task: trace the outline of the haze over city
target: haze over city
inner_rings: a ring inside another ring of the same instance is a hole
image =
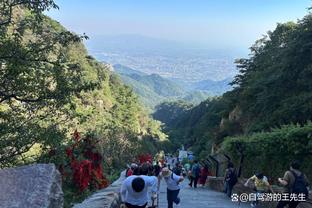
[[[60,10],[51,10],[47,14],[58,21],[68,29],[79,34],[85,33],[90,38],[85,42],[89,52],[100,61],[114,65],[120,64],[148,74],[157,74],[163,77],[188,82],[196,82],[205,80],[226,81],[231,80],[237,73],[236,67],[234,63],[235,59],[248,56],[250,46],[270,30],[274,30],[278,22],[296,21],[307,13],[311,0],[296,1],[288,0],[279,0],[271,1],[267,0],[239,1],[224,0],[216,1],[197,0],[193,1],[185,0],[161,0],[153,1],[139,0],[129,1],[125,0],[103,1],[92,0],[88,1],[76,0],[56,0]]]
[[[93,36],[104,35],[109,35],[134,34],[156,38],[172,40],[192,44],[196,44],[210,48],[236,48],[245,52],[248,47],[266,31],[274,29],[277,22],[295,21],[299,18],[302,18],[311,4],[311,0],[302,0],[298,1],[288,0],[245,0],[241,1],[223,0],[216,1],[206,0],[159,0],[155,1],[137,0],[132,1],[126,0],[113,0],[105,1],[91,0],[87,1],[79,0],[57,0],[56,3],[60,6],[60,10],[54,10],[48,13],[50,16],[59,21],[67,28],[78,33],[86,33],[92,39]]]

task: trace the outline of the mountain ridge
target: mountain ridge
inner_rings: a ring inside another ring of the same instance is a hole
[[[163,102],[170,101],[184,100],[185,101],[194,104],[198,104],[203,101],[212,96],[216,96],[220,95],[231,88],[230,86],[224,88],[224,84],[228,82],[228,80],[217,81],[209,80],[199,82],[191,83],[187,83],[182,80],[176,79],[169,79],[157,74],[148,74],[124,65],[120,64],[114,64],[113,67],[114,71],[120,76],[124,83],[128,85],[133,88],[134,92],[138,95],[143,103],[148,107],[152,109],[157,105]],[[213,87],[214,89],[210,88]]]

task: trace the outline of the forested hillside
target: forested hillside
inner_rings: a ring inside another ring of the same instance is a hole
[[[134,92],[138,95],[142,103],[148,108],[152,110],[156,107],[155,106],[163,102],[169,101],[184,100],[190,103],[197,104],[206,99],[212,95],[207,91],[192,91],[184,86],[174,81],[161,77],[160,75],[154,74],[149,75],[119,64],[113,66],[115,71],[121,78],[126,84],[133,88]]]
[[[139,154],[146,152],[152,153],[157,151],[162,142],[166,140],[166,135],[161,132],[160,123],[150,118],[139,103],[136,95],[116,75],[112,73],[102,64],[89,56],[82,42],[87,37],[78,35],[68,31],[57,22],[42,14],[46,9],[57,8],[53,1],[2,1],[0,5],[1,9],[0,20],[0,167],[10,167],[35,162],[55,163],[63,174],[65,197],[68,202],[95,189],[94,185],[83,182],[79,187],[72,183],[77,179],[78,170],[88,168],[91,160],[96,161],[96,177],[103,180],[102,171],[108,178],[124,167],[126,163]],[[74,180],[69,176],[70,170],[74,173]],[[107,183],[100,183],[100,187]],[[87,158],[92,156],[92,160]]]
[[[206,80],[205,80],[193,83],[192,83],[190,87],[194,90],[207,91],[211,93],[213,95],[221,95],[226,92],[231,90],[232,88],[233,87],[229,84],[232,82],[232,78],[228,78],[226,79],[218,81]]]
[[[281,175],[283,170],[287,168],[289,161],[293,159],[299,159],[303,161],[307,172],[311,172],[311,166],[306,165],[311,159],[312,153],[301,146],[303,143],[306,148],[312,144],[311,132],[312,134],[311,124],[307,124],[312,118],[312,32],[312,15],[310,13],[302,19],[295,23],[289,22],[277,25],[276,29],[257,41],[251,48],[250,58],[237,60],[237,65],[239,72],[232,84],[235,89],[216,99],[208,100],[193,108],[185,111],[180,111],[181,115],[176,119],[158,118],[168,125],[167,131],[172,141],[177,145],[181,142],[189,147],[203,158],[210,154],[212,146],[216,151],[224,151],[233,155],[240,155],[237,147],[247,155],[246,171],[250,174],[260,168],[269,172],[265,174],[276,176]],[[258,167],[252,165],[256,156],[263,161],[271,161]],[[161,115],[167,115],[177,107],[173,105],[165,112]],[[275,166],[280,168],[273,173],[270,167]],[[291,124],[298,124],[297,127]],[[277,153],[281,153],[279,157]]]
[[[181,119],[181,117],[185,114],[193,107],[195,107],[193,105],[187,102],[183,101],[176,101],[174,102],[168,102],[160,103],[162,104],[156,106],[155,112],[153,113],[153,117],[157,120],[161,121],[166,124],[167,129],[168,128],[176,126],[174,124],[176,119]]]
[[[227,83],[231,82],[229,80],[217,81],[207,80],[199,82],[189,83],[184,82],[180,80],[174,79],[168,79],[156,74],[151,74],[149,75],[144,73],[122,65],[117,64],[113,66],[114,70],[128,86],[132,87],[134,91],[139,97],[140,101],[149,109],[154,110],[155,106],[163,102],[183,100],[188,102],[191,104],[198,104],[203,101],[210,97],[221,94],[226,91],[228,91],[232,87]]]

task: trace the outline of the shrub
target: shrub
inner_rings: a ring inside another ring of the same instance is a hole
[[[237,150],[238,145],[242,147],[245,158],[243,166],[243,176],[247,177],[258,171],[261,171],[274,179],[283,176],[283,174],[288,168],[291,161],[296,159],[302,161],[302,170],[307,174],[309,178],[312,178],[312,168],[311,164],[312,154],[312,123],[310,122],[302,126],[292,124],[283,126],[280,128],[273,129],[269,132],[262,132],[244,136],[232,137],[227,137],[223,143],[222,146],[223,151],[231,155],[237,163],[240,155]]]

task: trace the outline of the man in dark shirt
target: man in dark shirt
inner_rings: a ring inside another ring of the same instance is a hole
[[[298,181],[298,177],[304,177],[304,181],[306,188],[309,184],[309,183],[308,179],[305,174],[303,174],[300,170],[300,163],[299,161],[295,161],[291,163],[290,168],[288,171],[286,171],[283,178],[279,178],[278,180],[282,186],[283,185],[286,189],[285,192],[290,194],[293,193],[293,189],[296,179],[296,177]],[[289,208],[296,208],[297,206],[300,202],[298,201],[292,201],[288,200],[290,201],[279,201],[277,208],[283,208],[287,205],[289,205]]]

